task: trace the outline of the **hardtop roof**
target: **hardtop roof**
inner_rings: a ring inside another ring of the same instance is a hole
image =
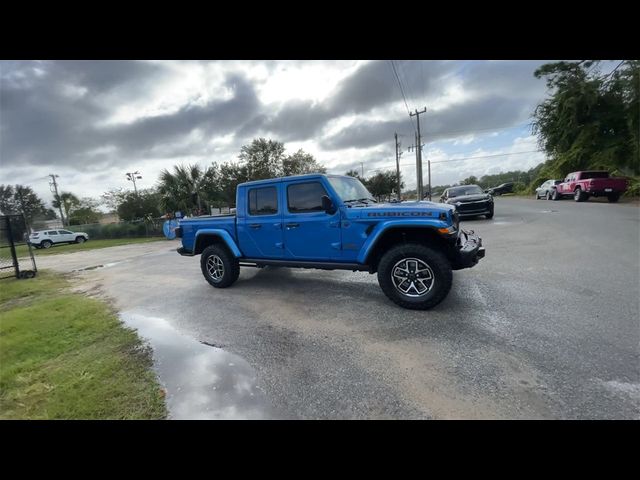
[[[314,179],[324,177],[345,177],[345,175],[329,174],[315,173],[307,174],[267,179],[257,180],[246,182],[239,184],[238,183],[238,187],[245,186],[251,186],[264,184],[277,183],[285,181],[297,180],[306,179]]]

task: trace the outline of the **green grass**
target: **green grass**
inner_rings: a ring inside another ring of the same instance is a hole
[[[135,332],[125,327],[105,303],[68,291],[68,283],[62,276],[40,271],[36,278],[21,280],[12,279],[2,280],[0,292],[0,419],[159,419],[167,417],[164,397],[152,368],[151,352],[142,343]]]
[[[163,237],[144,237],[142,238],[128,238],[114,239],[90,240],[82,244],[61,244],[55,245],[48,249],[40,249],[32,248],[35,256],[77,252],[77,251],[97,249],[128,244],[152,242],[166,239]],[[28,256],[28,247],[25,245],[21,245],[15,248],[18,257]]]

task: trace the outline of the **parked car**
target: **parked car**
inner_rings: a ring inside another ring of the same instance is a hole
[[[488,219],[493,218],[494,212],[494,204],[492,194],[484,193],[480,187],[476,185],[463,185],[465,186],[452,187],[445,190],[440,198],[440,202],[455,206],[460,217],[484,215]]]
[[[484,192],[493,195],[501,195],[507,193],[512,193],[513,191],[513,183],[504,183],[500,185],[488,189]]]
[[[32,233],[29,237],[29,243],[36,248],[43,248],[47,249],[55,244],[64,243],[83,243],[89,240],[89,235],[84,232],[74,232],[67,230],[46,230],[42,231],[37,231]]]
[[[178,253],[185,256],[199,255],[202,274],[208,283],[217,288],[230,287],[238,278],[241,267],[275,266],[332,270],[337,269],[377,273],[379,285],[387,297],[404,308],[425,310],[438,304],[447,296],[452,284],[452,270],[474,267],[486,253],[477,234],[460,230],[457,211],[453,206],[429,202],[378,203],[358,179],[347,176],[310,174],[249,182],[238,185],[236,196],[237,214],[224,217],[201,217],[181,220],[175,234],[183,241]]]
[[[547,200],[551,200],[555,186],[562,182],[562,180],[552,179],[548,180],[538,187],[535,191],[536,200],[543,198]]]
[[[572,196],[576,202],[581,202],[586,201],[590,197],[606,196],[609,202],[613,203],[618,201],[622,193],[624,193],[628,187],[628,183],[626,179],[622,178],[612,178],[607,171],[577,171],[567,175],[564,181],[555,186],[552,197],[553,200],[558,200],[564,197]]]

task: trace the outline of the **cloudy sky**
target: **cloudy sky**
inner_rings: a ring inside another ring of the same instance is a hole
[[[80,196],[96,196],[113,187],[132,188],[124,172],[141,171],[140,189],[154,185],[161,170],[180,163],[205,165],[237,159],[241,146],[260,136],[283,141],[289,153],[301,148],[311,153],[333,173],[343,173],[355,167],[367,176],[379,169],[395,168],[394,132],[399,133],[403,148],[402,171],[407,188],[415,188],[415,155],[405,149],[414,141],[415,117],[410,119],[391,61],[1,61],[0,66],[0,183],[28,184],[47,201],[51,200],[47,174],[58,173],[60,188]],[[533,78],[533,71],[545,61],[394,61],[409,110],[428,108],[420,118],[426,157],[432,159],[432,185],[456,182],[468,176],[529,168],[544,160],[528,125],[534,106],[546,96],[544,81]],[[469,157],[485,157],[459,161],[447,161]]]

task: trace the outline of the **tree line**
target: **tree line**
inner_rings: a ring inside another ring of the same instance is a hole
[[[540,147],[547,155],[547,160],[529,186],[530,191],[547,179],[560,178],[573,171],[596,169],[607,170],[614,175],[630,178],[632,186],[627,195],[640,195],[640,60],[627,60],[620,62],[609,74],[600,71],[601,61],[584,60],[572,62],[556,62],[543,65],[534,72],[535,78],[544,79],[550,93],[546,99],[537,106],[533,114],[533,133],[537,135]]]

